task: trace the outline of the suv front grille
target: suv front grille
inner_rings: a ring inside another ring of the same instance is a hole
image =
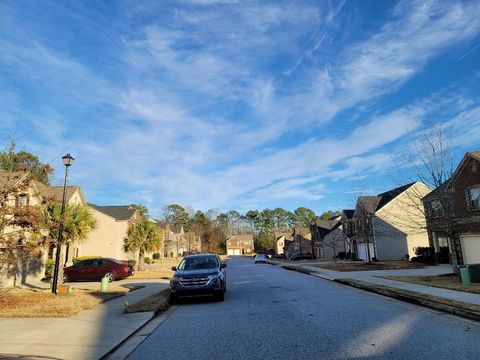
[[[186,277],[181,277],[179,280],[182,285],[186,287],[191,286],[204,286],[208,284],[210,280],[207,276],[184,276]]]

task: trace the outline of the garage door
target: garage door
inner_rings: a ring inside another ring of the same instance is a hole
[[[240,249],[228,249],[227,251],[227,255],[241,255],[241,253]]]
[[[476,235],[474,236],[461,236],[462,249],[463,253],[464,261],[465,264],[475,264],[480,263],[480,235]]]

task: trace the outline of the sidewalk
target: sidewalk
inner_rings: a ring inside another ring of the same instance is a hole
[[[390,288],[410,291],[442,298],[452,301],[464,302],[469,304],[480,305],[480,294],[476,294],[428,286],[409,283],[382,278],[382,276],[396,276],[405,275],[418,276],[439,275],[451,273],[452,269],[451,265],[426,266],[426,267],[419,269],[387,270],[358,271],[342,272],[324,269],[306,264],[298,264],[270,261],[272,264],[284,267],[303,270],[313,276],[334,281],[345,279],[350,279],[365,282],[374,285],[386,286]]]
[[[84,311],[77,315],[69,318],[22,318],[0,319],[0,358],[4,355],[24,355],[41,356],[49,358],[66,359],[98,359],[107,353],[148,321],[154,316],[153,312],[128,314],[123,314],[125,298],[130,304],[164,289],[168,288],[168,281],[164,280],[151,281],[147,280],[137,280],[132,283],[145,285],[145,287],[127,294],[127,295],[104,303],[93,309]]]

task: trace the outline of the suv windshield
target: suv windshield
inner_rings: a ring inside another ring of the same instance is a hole
[[[214,257],[194,257],[190,258],[184,258],[181,262],[178,268],[180,270],[185,270],[206,269],[210,269],[215,268],[219,266],[217,259]]]

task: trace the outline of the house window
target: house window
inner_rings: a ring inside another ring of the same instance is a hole
[[[480,187],[474,187],[476,188],[472,188],[468,189],[468,198],[470,205],[470,209],[473,210],[480,210]]]
[[[434,200],[427,203],[429,204],[427,206],[428,210],[428,215],[433,218],[439,217],[444,215],[443,208],[441,202],[438,200]]]
[[[28,205],[28,200],[27,195],[23,194],[21,194],[17,196],[16,201],[16,207],[24,207]]]

